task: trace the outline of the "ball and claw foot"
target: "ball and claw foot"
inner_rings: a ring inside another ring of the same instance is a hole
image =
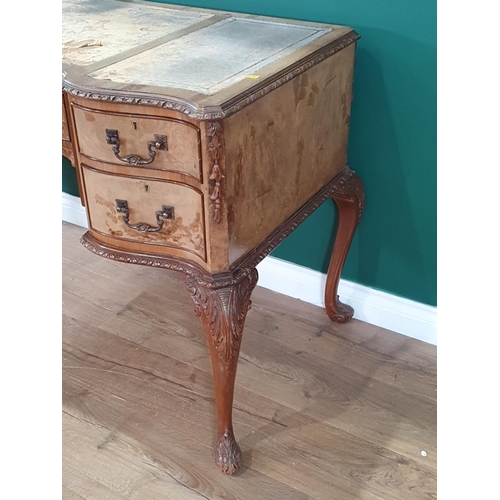
[[[226,430],[220,437],[215,452],[215,462],[223,473],[232,475],[240,468],[242,455],[240,447],[236,442],[233,433]]]
[[[340,302],[338,294],[337,299],[334,307],[327,308],[327,314],[331,320],[337,323],[346,323],[352,319],[354,313],[354,309],[350,306],[341,302]]]

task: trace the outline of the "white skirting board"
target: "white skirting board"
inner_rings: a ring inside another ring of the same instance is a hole
[[[437,346],[437,308],[393,295],[345,280],[341,279],[339,285],[338,291],[341,301],[354,308],[354,318]],[[282,260],[272,257],[267,257],[258,265],[259,277],[258,285],[272,290],[319,306],[324,307],[324,293],[326,281],[326,274]]]
[[[62,220],[85,228],[88,228],[86,213],[85,208],[81,204],[79,197],[73,196],[63,192],[62,195]]]
[[[338,292],[342,302],[348,304],[354,308],[354,318],[437,346],[437,308],[393,295],[361,285],[341,279]],[[324,292],[326,280],[326,274],[273,257],[266,257],[258,266],[259,278],[258,285],[263,287],[324,308]],[[78,197],[62,193],[62,220],[83,227],[87,227],[87,222],[85,210],[82,206]]]

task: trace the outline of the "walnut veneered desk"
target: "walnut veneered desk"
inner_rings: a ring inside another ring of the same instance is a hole
[[[125,262],[184,271],[187,287],[206,332],[212,360],[217,404],[218,429],[217,464],[227,474],[237,471],[242,456],[232,431],[232,406],[235,377],[244,322],[258,277],[255,266],[329,197],[339,206],[339,225],[326,285],[326,310],[332,321],[343,322],[350,320],[354,310],[338,301],[337,288],[341,271],[365,202],[362,182],[346,164],[356,35],[349,27],[300,22],[142,2],[113,0],[63,0],[63,99],[62,122],[63,151],[76,169],[82,203],[86,206],[89,228],[81,242],[97,255]]]

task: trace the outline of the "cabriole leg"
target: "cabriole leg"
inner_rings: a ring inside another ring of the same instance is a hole
[[[339,181],[331,196],[339,208],[339,219],[338,228],[327,276],[325,291],[325,303],[326,311],[332,322],[345,323],[351,319],[354,312],[353,308],[340,302],[338,295],[338,286],[342,270],[356,229],[359,223],[364,207],[364,188],[360,179],[352,170],[348,169]]]
[[[215,275],[209,278],[202,278],[191,276],[186,277],[186,284],[195,304],[195,313],[200,317],[206,333],[211,355],[215,389],[217,411],[218,433],[218,442],[215,452],[215,461],[223,473],[233,474],[239,469],[241,462],[241,451],[234,437],[232,422],[232,409],[235,379],[243,329],[247,312],[251,305],[250,297],[258,279],[257,269],[246,269],[222,275]]]

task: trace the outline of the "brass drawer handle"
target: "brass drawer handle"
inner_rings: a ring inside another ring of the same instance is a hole
[[[164,135],[160,135],[154,134],[154,140],[147,143],[149,155],[149,160],[146,160],[137,155],[120,156],[120,143],[117,130],[111,129],[105,129],[107,144],[113,145],[112,149],[116,158],[131,165],[143,165],[152,163],[156,156],[156,151],[153,151],[153,148],[160,150],[167,150],[167,137]]]
[[[128,203],[126,200],[122,200],[116,199],[116,208],[117,212],[124,214],[122,218],[125,223],[129,228],[142,232],[157,232],[161,230],[165,221],[161,218],[175,220],[174,207],[165,205],[162,205],[162,209],[156,212],[156,216],[158,227],[153,227],[146,223],[140,222],[136,224],[129,224],[129,212]]]

